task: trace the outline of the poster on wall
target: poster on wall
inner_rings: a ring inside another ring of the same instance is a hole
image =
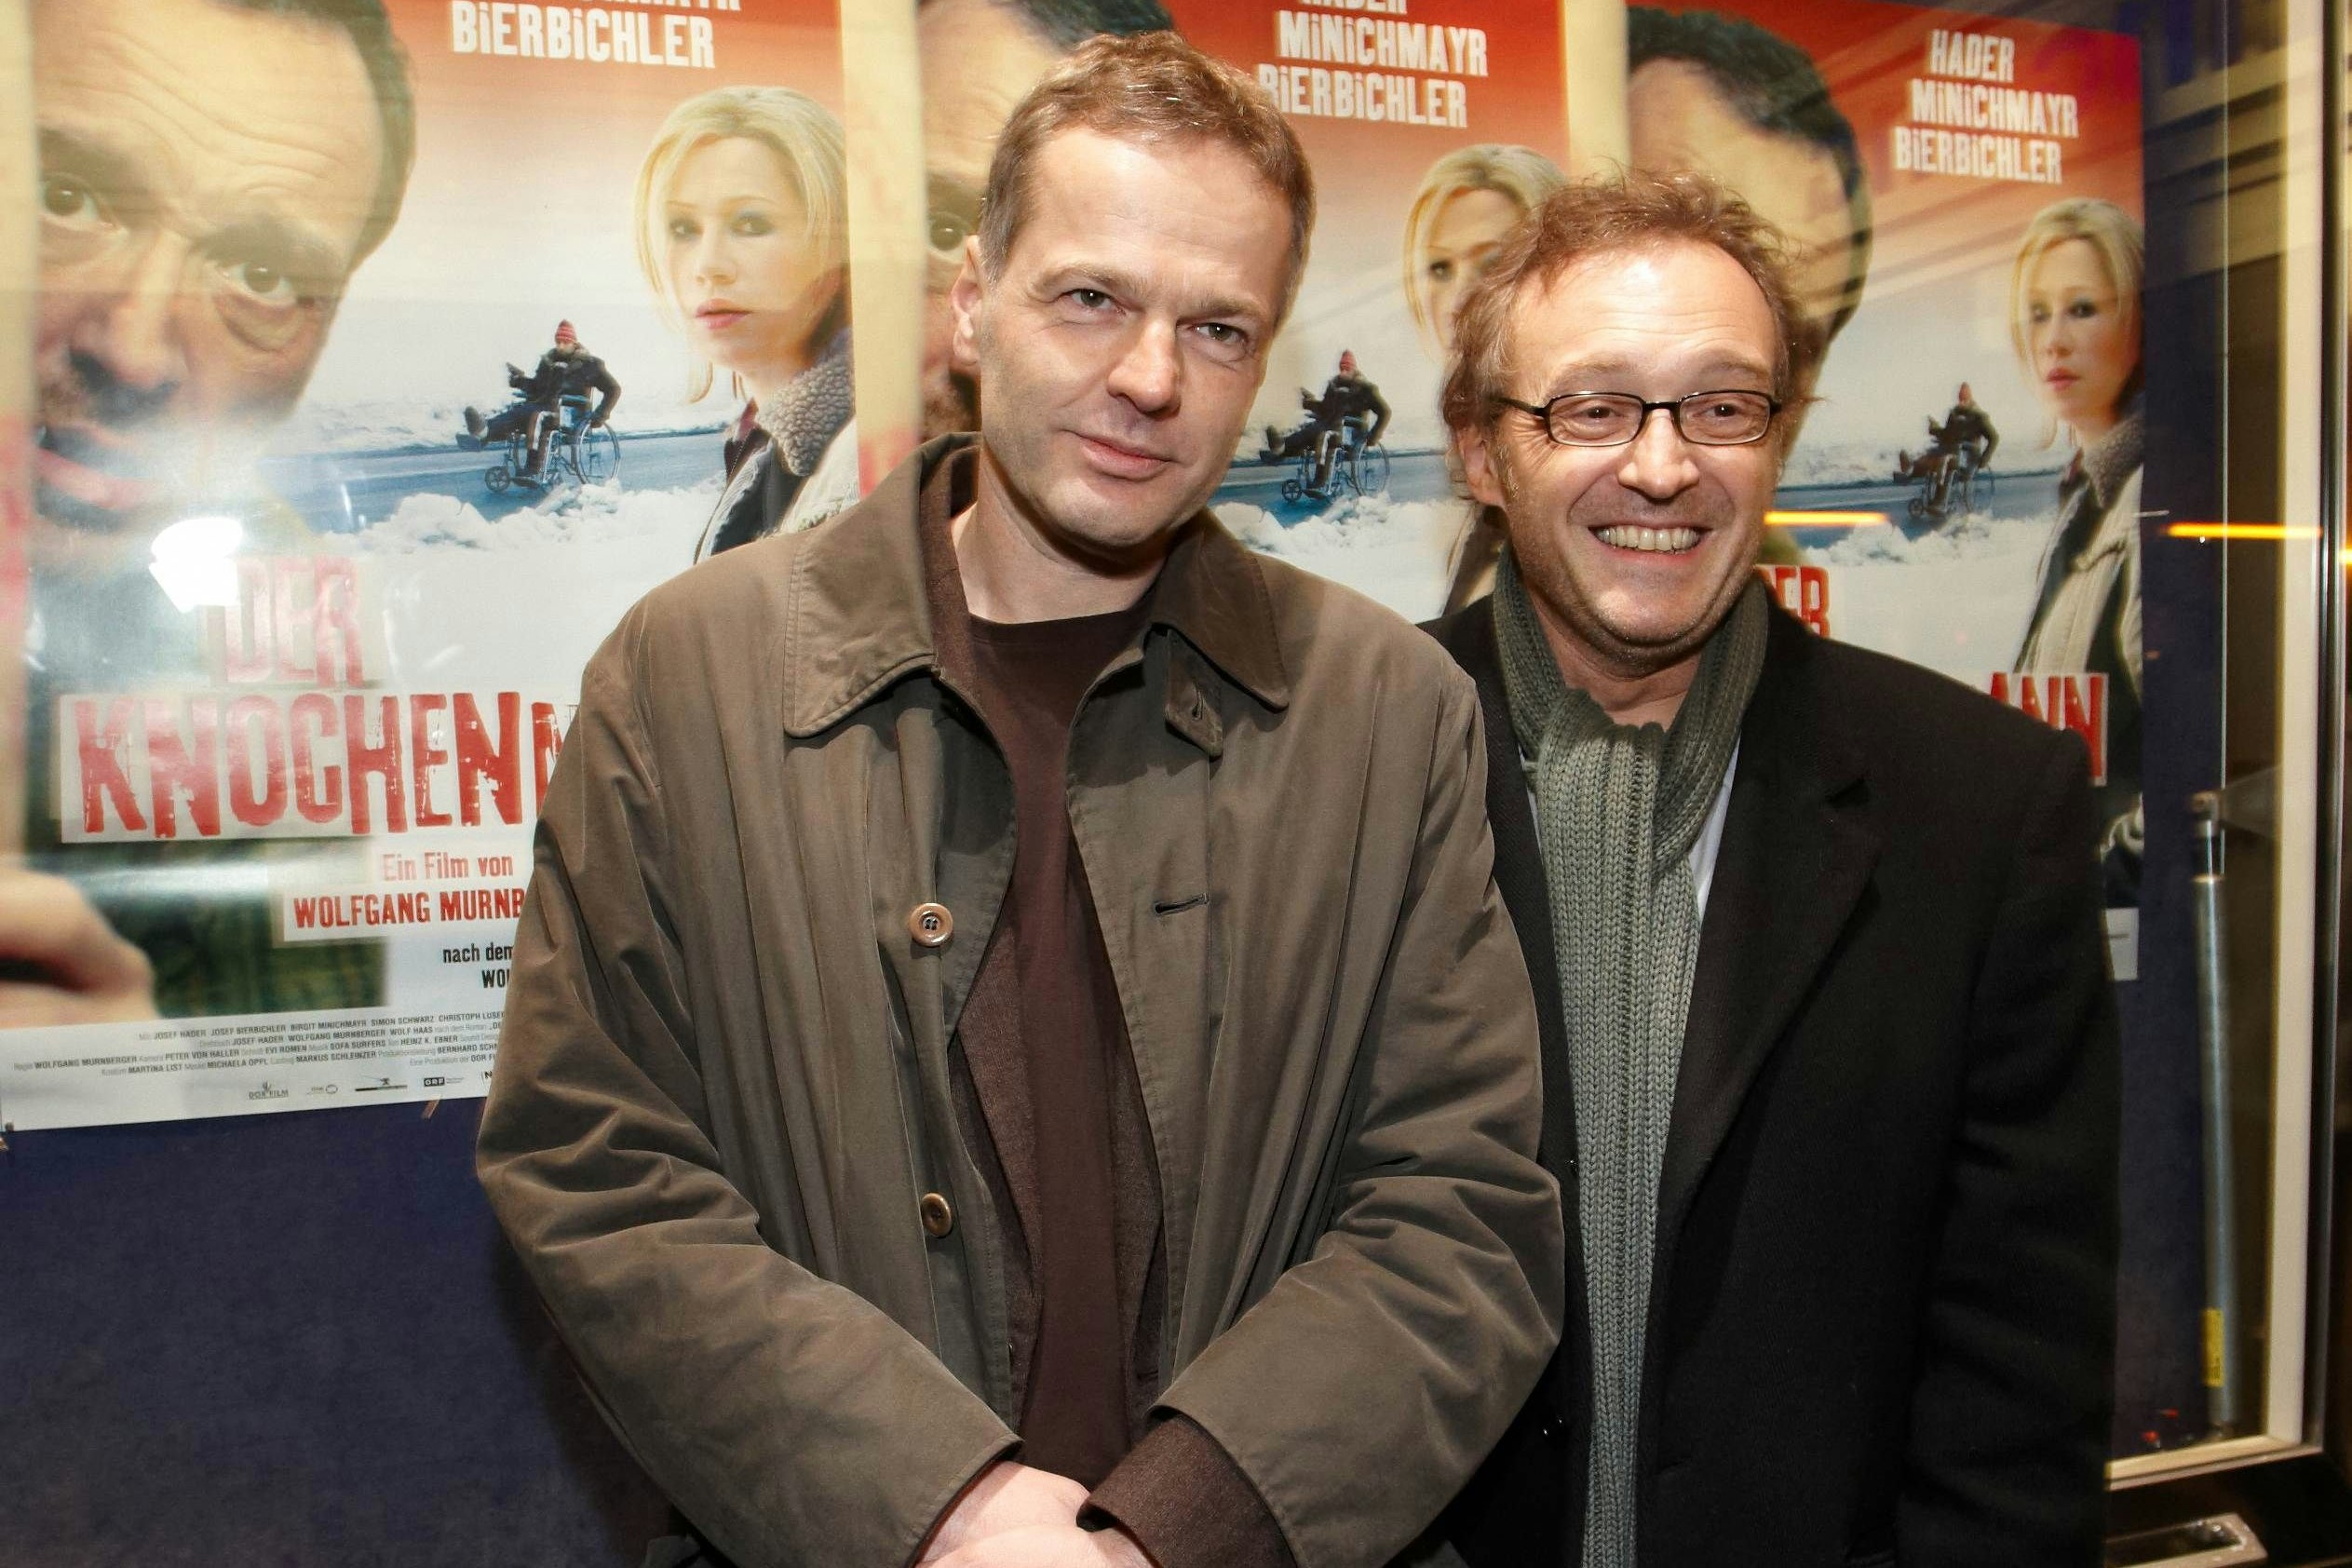
[[[2130,908],[2138,849],[2140,401],[2139,301],[2143,253],[2137,44],[2123,35],[1853,0],[1811,0],[1801,8],[1750,4],[1688,11],[1629,8],[1629,128],[1636,165],[1705,167],[1746,190],[1800,245],[1808,304],[1826,350],[1780,493],[1779,554],[1822,570],[1799,590],[1817,629],[1934,668],[2085,739],[2101,793],[2112,904]],[[1717,83],[1745,68],[1784,95],[1761,131],[1729,104]],[[1814,61],[1829,95],[1806,101],[1781,50]],[[2137,972],[2129,920],[2115,922],[2118,978]]]
[[[987,0],[920,0],[916,15],[923,102],[928,267],[922,371],[926,434],[974,427],[977,393],[951,364],[948,293],[976,225],[990,159],[1011,107],[1050,68],[1088,35],[1170,29],[1263,84],[1291,119],[1316,171],[1318,210],[1306,270],[1292,315],[1274,345],[1249,434],[1212,505],[1244,542],[1342,581],[1413,617],[1441,608],[1450,561],[1462,544],[1470,514],[1456,499],[1436,402],[1454,304],[1483,253],[1527,208],[1563,182],[1568,126],[1560,0],[1418,0],[1380,10],[1269,0],[1102,0],[1073,6],[1008,6]]]
[[[1456,304],[1487,253],[1531,207],[1566,182],[1568,113],[1559,0],[1420,0],[1382,12],[1289,3],[1169,0],[1176,24],[1196,43],[1248,73],[1269,91],[1299,136],[1317,175],[1318,209],[1309,262],[1291,317],[1274,345],[1248,437],[1214,502],[1220,518],[1247,543],[1370,594],[1412,619],[1438,614],[1469,536],[1474,514],[1460,498],[1437,407]]]
[[[636,597],[696,560],[777,526],[809,526],[859,493],[849,348],[839,29],[832,0],[580,6],[405,0],[245,8],[192,0],[40,0],[33,7],[40,156],[34,503],[26,543],[28,719],[2,763],[25,782],[24,867],[0,874],[0,1120],[24,1129],[479,1094],[487,1077],[536,815],[590,653]]]

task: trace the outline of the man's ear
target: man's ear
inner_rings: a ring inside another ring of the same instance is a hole
[[[951,362],[956,372],[977,379],[980,369],[977,348],[977,319],[985,301],[986,290],[978,235],[966,238],[961,268],[948,293],[954,322],[951,346]]]
[[[1500,468],[1500,457],[1494,448],[1487,429],[1474,426],[1456,429],[1453,438],[1468,490],[1475,499],[1487,507],[1505,507],[1506,499]]]

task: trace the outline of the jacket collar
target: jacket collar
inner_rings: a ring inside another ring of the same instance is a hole
[[[2103,436],[2077,453],[2069,466],[2068,476],[2088,479],[2096,509],[2102,513],[2112,506],[2124,481],[2142,466],[2143,455],[2143,423],[2139,401],[2135,397],[2126,416]]]
[[[1813,634],[1776,606],[1769,623],[1764,664],[1743,722],[1728,815],[1705,918],[1662,1188],[1667,1236],[1795,1002],[1826,961],[1875,859],[1878,837],[1860,791],[1867,768]],[[1526,949],[1546,1049],[1546,1154],[1556,1173],[1569,1169],[1575,1143],[1548,886],[1523,773],[1504,696],[1490,601],[1484,599],[1429,628],[1473,678],[1480,696],[1489,746],[1489,809],[1496,847],[1495,876]]]
[[[1544,1066],[1542,1077],[1543,1129],[1540,1151],[1544,1164],[1558,1176],[1573,1176],[1576,1141],[1567,1067],[1568,1045],[1558,974],[1548,884],[1523,766],[1508,710],[1490,593],[1427,628],[1472,679],[1480,699],[1487,755],[1487,805],[1494,847],[1494,876],[1521,939],[1533,982]]]
[[[1653,1338],[1684,1218],[1753,1083],[1835,950],[1865,893],[1882,843],[1862,749],[1848,729],[1848,710],[1816,635],[1776,606],[1762,674],[1744,723],[1729,806],[1704,920],[1660,1184],[1652,1308]]]
[[[961,629],[935,628],[942,604],[961,605],[961,587],[944,528],[924,526],[924,494],[934,480],[951,486],[941,516],[951,516],[968,503],[969,471],[979,453],[976,438],[963,434],[934,439],[891,471],[863,502],[799,539],[791,561],[777,648],[787,732],[804,738],[830,727],[910,673],[941,674],[941,643],[956,642]],[[1151,624],[1169,628],[1227,678],[1268,709],[1287,708],[1292,693],[1277,637],[1270,595],[1258,560],[1205,510],[1182,526],[1154,591]]]

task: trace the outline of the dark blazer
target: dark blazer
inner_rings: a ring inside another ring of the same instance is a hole
[[[2081,744],[1936,674],[1811,634],[1776,611],[1761,679],[1743,724],[1728,814],[1708,903],[1663,1176],[1639,1440],[1641,1568],[2089,1565],[2100,1560],[2115,1312],[2119,1060],[2094,850],[2096,825]],[[1545,1381],[1448,1519],[1453,1539],[1474,1568],[1578,1563],[1588,1458],[1590,1357],[1577,1237],[1575,1132],[1548,897],[1501,679],[1490,602],[1480,601],[1429,628],[1477,682],[1483,708],[1496,874],[1534,980],[1544,1054],[1544,1153],[1570,1216],[1567,1334]]]

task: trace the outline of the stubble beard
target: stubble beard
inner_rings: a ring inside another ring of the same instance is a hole
[[[979,388],[974,382],[950,367],[923,386],[922,430],[926,442],[949,434],[980,430]]]
[[[36,466],[31,476],[32,518],[27,541],[28,562],[35,572],[78,577],[109,576],[137,568],[144,544],[169,517],[169,505],[161,499],[143,507],[118,509],[84,501],[41,480]],[[34,438],[35,448],[47,449],[52,426],[65,432],[97,419],[87,391],[70,375],[42,375],[36,385]],[[88,455],[70,444],[59,453],[70,461]],[[155,483],[158,477],[142,472],[142,482]]]
[[[1690,628],[1663,641],[1646,641],[1626,635],[1600,610],[1597,596],[1582,591],[1565,558],[1564,539],[1572,531],[1590,531],[1573,505],[1558,524],[1535,524],[1560,538],[1564,547],[1530,553],[1514,546],[1513,554],[1523,584],[1539,619],[1553,636],[1564,636],[1590,667],[1618,681],[1642,680],[1676,666],[1699,653],[1729,616],[1752,560],[1716,588],[1713,598]],[[1711,506],[1633,520],[1646,526],[1697,525],[1712,538],[1730,533],[1732,520]],[[1525,514],[1527,500],[1513,481],[1507,465],[1497,466],[1507,521]],[[1515,524],[1507,528],[1507,537],[1516,540],[1522,533]]]

